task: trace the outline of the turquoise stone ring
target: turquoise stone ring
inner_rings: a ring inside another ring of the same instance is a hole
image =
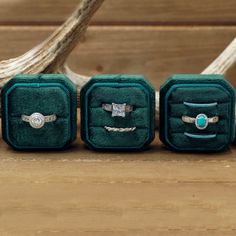
[[[196,117],[195,121],[195,125],[198,129],[202,130],[205,129],[208,125],[208,117],[204,114],[200,114]]]
[[[195,117],[197,118],[186,116],[182,116],[182,121],[186,123],[194,123],[197,129],[202,130],[206,129],[209,123],[217,123],[219,121],[219,117],[217,116],[212,117],[208,118],[207,115],[203,114],[199,114]]]

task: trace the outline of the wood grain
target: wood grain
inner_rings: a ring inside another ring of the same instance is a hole
[[[82,74],[89,75],[100,73],[120,73],[143,74],[154,84],[157,89],[171,74],[178,73],[200,73],[224,48],[234,37],[236,33],[236,27],[191,27],[112,27],[100,27],[94,26],[90,27],[83,41],[74,51],[69,59],[69,65],[76,71]],[[0,60],[9,58],[20,55],[39,43],[51,33],[55,28],[43,26],[45,27],[0,27],[0,52]],[[235,75],[236,70],[234,68],[227,78],[236,86]]]
[[[236,2],[233,0],[228,0],[227,3],[223,0],[200,0],[196,1],[192,0],[180,0],[176,1],[170,0],[117,0],[106,0],[106,1],[101,9],[97,14],[93,22],[97,24],[208,24],[236,24],[236,18],[235,14],[236,8]],[[59,24],[68,17],[78,4],[80,0],[56,0],[58,1],[52,0],[0,0],[0,24]]]
[[[236,151],[234,146],[225,152],[210,155],[204,154],[176,154],[167,150],[162,146],[157,138],[148,151],[137,153],[96,153],[88,150],[79,140],[68,150],[61,152],[38,153],[28,152],[15,152],[0,140],[0,235],[139,235],[235,235],[236,207],[235,196],[236,178],[235,173],[236,163],[235,159]]]

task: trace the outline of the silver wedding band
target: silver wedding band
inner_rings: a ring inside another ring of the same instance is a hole
[[[45,116],[40,113],[33,113],[32,115],[28,116],[23,114],[21,117],[22,121],[29,123],[32,128],[39,129],[43,127],[45,123],[48,123],[56,121],[57,117],[57,116],[53,114],[54,115],[51,115]]]
[[[106,126],[104,127],[107,131],[112,132],[117,132],[121,133],[132,132],[136,130],[136,127],[126,128],[122,128],[110,127]]]

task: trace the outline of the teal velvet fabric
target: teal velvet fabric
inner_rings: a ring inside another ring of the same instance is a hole
[[[169,147],[178,151],[216,151],[224,149],[229,144],[233,141],[235,132],[234,122],[235,116],[235,94],[234,90],[228,82],[220,75],[174,75],[161,87],[160,94],[160,139]],[[215,123],[209,123],[206,129],[200,130],[196,127],[194,123],[186,123],[182,121],[182,116],[196,117],[197,115],[202,113],[210,117],[219,116],[219,122]]]
[[[8,144],[17,149],[57,149],[64,148],[75,140],[77,131],[76,126],[77,115],[76,106],[77,97],[76,96],[76,87],[66,76],[57,74],[58,75],[18,75],[7,83],[2,90],[2,128],[3,138]],[[22,121],[21,116],[23,114],[29,116],[36,112],[40,113],[46,116],[53,114],[57,115],[57,120],[53,122],[47,123],[40,129],[35,129],[31,127],[29,123]]]
[[[92,148],[105,150],[103,149],[135,150],[144,148],[154,139],[155,133],[155,92],[151,85],[141,76],[127,75],[100,75],[95,77],[82,88],[81,95],[81,135],[83,140]],[[112,113],[104,110],[101,104],[110,104],[112,103],[121,104],[125,103],[134,106],[134,111],[127,113],[125,117],[112,117]],[[123,133],[114,132],[110,132],[105,129],[105,126],[117,128],[126,128],[137,127],[135,131]]]

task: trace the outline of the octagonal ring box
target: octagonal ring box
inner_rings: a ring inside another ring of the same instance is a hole
[[[89,147],[98,150],[139,150],[145,148],[154,139],[155,133],[155,91],[151,85],[145,80],[143,76],[135,75],[99,75],[92,78],[81,90],[81,138],[87,143]]]
[[[233,141],[235,133],[235,91],[230,84],[226,81],[222,75],[174,75],[161,87],[160,94],[160,137],[161,141],[171,148],[177,151],[198,151],[209,152],[222,150],[229,145]]]
[[[18,75],[7,83],[2,90],[2,129],[3,139],[11,146],[16,149],[61,149],[67,147],[76,137],[76,122],[77,118],[76,103],[76,87],[68,78],[63,75],[43,75]],[[50,117],[45,120],[45,124],[42,120],[46,116]],[[28,117],[25,122],[22,115]],[[34,115],[40,113],[40,115]],[[31,119],[32,123],[29,122]]]

